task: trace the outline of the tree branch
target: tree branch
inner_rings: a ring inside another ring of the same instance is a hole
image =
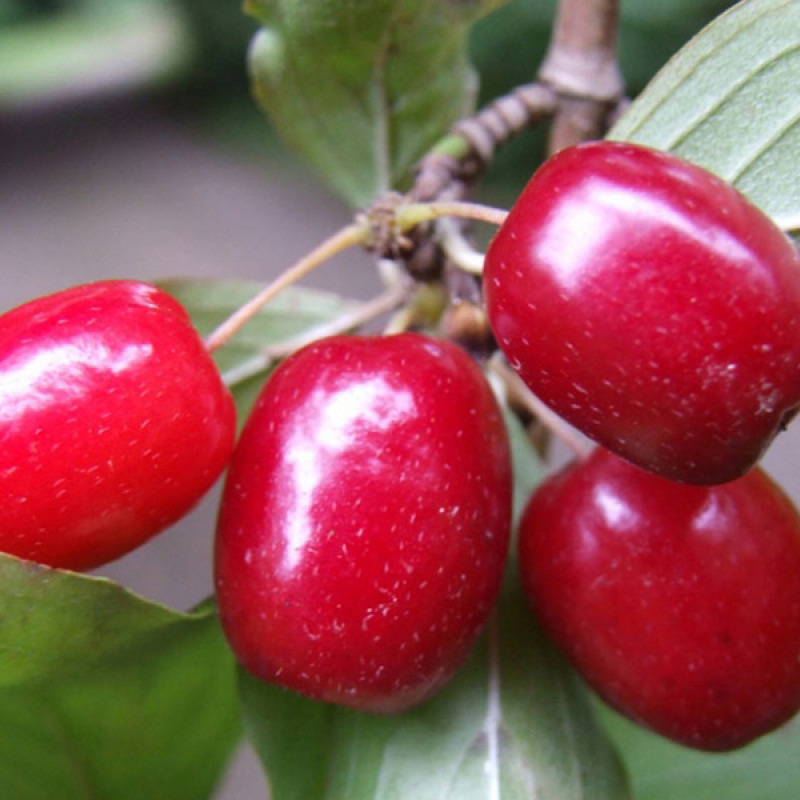
[[[624,86],[617,59],[617,38],[619,18],[619,0],[560,0],[550,46],[539,73],[539,80],[554,90],[559,95],[559,104],[552,123],[550,138],[550,153],[584,140],[601,136],[607,128],[608,117],[622,99]]]
[[[558,101],[555,91],[537,82],[520,86],[507,94],[497,98],[472,116],[455,122],[447,136],[422,159],[411,196],[415,199],[425,201],[441,198],[463,199],[466,184],[471,183],[490,163],[497,148],[511,139],[523,130],[553,115]]]

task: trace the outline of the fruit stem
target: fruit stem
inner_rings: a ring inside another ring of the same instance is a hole
[[[404,205],[399,205],[396,210],[396,221],[398,228],[402,231],[406,231],[422,223],[435,220],[444,217],[453,217],[477,220],[498,226],[502,225],[508,214],[506,210],[475,203],[456,201],[436,201],[427,203],[411,203]]]
[[[530,390],[520,377],[498,353],[490,359],[488,366],[505,384],[509,395],[510,405],[521,405],[546,427],[553,435],[559,439],[570,449],[577,460],[582,461],[587,459],[593,447],[571,427],[547,406]]]
[[[364,221],[358,221],[342,228],[307,254],[260,291],[255,297],[242,306],[222,323],[208,336],[205,342],[206,349],[212,353],[228,342],[246,323],[260,311],[262,307],[276,296],[283,290],[311,272],[336,254],[354,245],[367,243],[370,235],[370,229]]]
[[[442,248],[448,259],[462,270],[473,275],[481,275],[483,270],[485,254],[473,248],[464,235],[460,225],[450,218],[441,220],[438,224],[438,238]]]
[[[396,284],[331,321],[316,326],[309,330],[271,346],[222,374],[223,383],[231,388],[248,379],[266,371],[276,362],[288,356],[305,345],[322,338],[348,332],[391,310],[404,301],[408,291],[408,285]]]

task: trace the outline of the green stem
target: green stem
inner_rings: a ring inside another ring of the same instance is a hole
[[[516,397],[555,437],[559,439],[570,449],[577,460],[581,461],[586,459],[592,450],[592,446],[573,428],[545,405],[527,386],[516,372],[498,354],[489,361],[489,369],[496,374]]]
[[[341,229],[318,246],[288,269],[216,328],[205,341],[206,348],[209,352],[213,352],[225,344],[253,317],[271,300],[283,290],[312,271],[338,253],[350,246],[367,243],[370,231],[365,224],[356,222]]]
[[[297,350],[321,338],[345,333],[361,326],[381,315],[392,310],[404,300],[408,293],[408,284],[397,284],[371,299],[331,321],[316,326],[295,337],[276,343],[230,369],[221,376],[224,384],[231,388],[257,375],[265,372],[278,361],[289,356]]]
[[[459,161],[467,157],[471,151],[471,146],[467,138],[460,134],[456,133],[452,133],[445,136],[434,145],[429,152],[449,157]]]
[[[396,210],[396,220],[398,228],[402,231],[406,231],[424,222],[432,221],[444,217],[453,217],[477,220],[498,226],[502,225],[509,213],[505,210],[474,203],[454,201],[436,201],[428,203],[414,203],[398,206]]]

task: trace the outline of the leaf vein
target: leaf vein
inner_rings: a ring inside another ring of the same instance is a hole
[[[788,135],[800,122],[800,107],[798,107],[784,121],[759,143],[756,147],[749,151],[747,155],[727,179],[732,183],[736,183],[746,174],[764,153],[776,145]]]
[[[666,144],[665,149],[673,150],[682,143],[704,123],[732,101],[741,91],[759,75],[775,66],[780,60],[800,51],[800,43],[794,43],[776,53],[770,54],[769,59],[763,61],[747,72],[739,79],[729,85],[728,91],[718,97],[715,102],[704,108],[700,114],[674,138]]]
[[[720,39],[719,43],[712,47],[698,58],[688,71],[684,70],[679,79],[668,87],[667,94],[673,93],[675,89],[685,83],[688,77],[694,74],[707,62],[738,37],[756,21],[765,17],[791,4],[794,0],[788,0],[780,5],[766,8],[751,18],[747,18],[733,28],[727,36]],[[628,131],[625,138],[630,139],[651,121],[661,107],[661,101],[651,103],[650,108],[646,110],[635,124]],[[702,33],[699,38],[695,40],[694,48],[699,49],[703,42]],[[664,74],[674,62],[674,58],[669,61],[660,74]],[[734,14],[738,11],[734,8],[718,19],[722,19],[727,14]],[[663,149],[671,149],[675,143],[669,145],[665,145]],[[687,53],[685,47],[678,55]]]
[[[48,701],[43,706],[44,713],[49,716],[52,722],[54,733],[60,741],[77,780],[85,791],[85,800],[96,800],[99,796],[92,785],[86,760],[75,748],[69,735],[69,729],[64,719],[52,702]]]

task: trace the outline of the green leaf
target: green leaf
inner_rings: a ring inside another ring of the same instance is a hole
[[[800,726],[796,721],[742,749],[730,753],[708,754],[681,747],[642,729],[598,703],[598,713],[619,749],[624,754],[636,800],[767,800],[796,800],[800,781],[800,761],[797,756],[800,749]]]
[[[796,235],[800,232],[800,96],[797,90],[797,77],[800,72],[800,4],[791,0],[746,0],[719,17],[684,47],[660,72],[609,134],[609,138],[636,142],[673,152],[705,167],[734,184],[784,229]]]
[[[323,175],[352,206],[363,207],[388,190],[407,186],[413,165],[452,123],[471,109],[476,85],[466,54],[466,40],[470,24],[497,4],[500,0],[463,0],[432,3],[427,0],[379,0],[345,3],[332,0],[248,0],[244,8],[265,26],[251,43],[250,64],[255,94],[283,138]]]
[[[136,596],[110,581],[46,567],[0,553],[0,689],[21,684],[41,683],[62,677],[78,675],[127,649],[141,649],[151,639],[207,616],[209,611],[201,615],[181,614]]]
[[[620,764],[597,725],[582,690],[570,671],[534,627],[519,596],[507,596],[500,613],[499,627],[484,638],[463,669],[443,692],[424,705],[399,717],[371,716],[308,701],[243,674],[241,686],[248,728],[265,766],[275,800],[427,800],[527,800],[531,797],[625,798],[629,797]]]
[[[527,800],[532,797],[597,799],[629,797],[625,779],[614,752],[595,721],[581,685],[530,620],[513,568],[509,575],[497,616],[462,670],[436,698],[401,716],[368,715],[310,701],[242,674],[241,689],[246,724],[269,777],[273,800]],[[510,419],[517,482],[518,505],[543,474],[515,421]]]
[[[209,796],[240,734],[234,665],[211,606],[192,613],[175,612],[141,598],[104,579],[41,567],[7,556],[0,556],[0,738],[0,796],[5,800],[136,800],[145,797],[155,800],[200,800]]]
[[[230,342],[214,354],[226,381],[233,391],[239,414],[239,422],[243,422],[269,370],[277,362],[268,357],[269,350],[309,335],[323,335],[328,324],[358,308],[358,302],[328,292],[292,286],[282,292],[245,325]],[[201,335],[206,336],[235,311],[257,294],[263,285],[251,281],[235,280],[193,280],[162,281],[158,285],[181,302]]]

